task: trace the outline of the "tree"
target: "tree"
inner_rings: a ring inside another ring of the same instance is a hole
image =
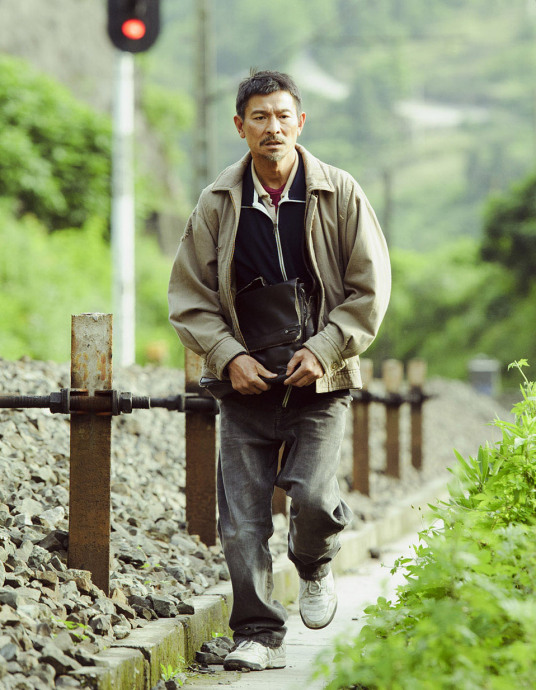
[[[79,102],[63,87],[48,77],[38,72],[21,60],[7,56],[0,56],[0,196],[15,199],[19,216],[30,213],[36,216],[50,231],[70,227],[80,227],[92,216],[108,219],[110,202],[110,163],[111,129],[109,119]]]
[[[484,234],[481,250],[481,256],[486,261],[499,263],[511,271],[515,278],[517,294],[527,294],[536,273],[536,174],[532,174],[511,188],[508,193],[494,197],[489,201],[485,211]]]

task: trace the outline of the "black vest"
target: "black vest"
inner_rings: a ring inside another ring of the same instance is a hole
[[[250,163],[244,174],[240,216],[234,252],[235,276],[238,291],[261,275],[270,285],[297,278],[305,283],[306,290],[310,292],[312,285],[312,278],[307,266],[305,247],[305,208],[306,192],[304,164],[300,155],[298,168],[287,197],[281,200],[277,215],[278,221],[276,226],[267,211],[262,209],[263,204],[260,200],[254,186]]]

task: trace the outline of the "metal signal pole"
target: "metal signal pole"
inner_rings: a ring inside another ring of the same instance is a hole
[[[134,59],[132,53],[119,50],[116,53],[115,76],[115,92],[113,112],[112,173],[112,202],[111,225],[113,274],[113,311],[115,316],[114,331],[114,339],[116,344],[115,355],[117,365],[126,366],[133,364],[135,360],[135,232],[133,161],[134,106]]]

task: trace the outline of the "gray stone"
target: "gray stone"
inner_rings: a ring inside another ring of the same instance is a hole
[[[170,617],[174,616],[178,613],[178,609],[176,604],[169,598],[160,596],[150,595],[148,598],[152,605],[151,607],[159,617]]]
[[[10,643],[4,645],[0,650],[0,656],[4,658],[7,662],[15,660],[17,658],[19,651],[19,647],[15,644],[10,642]]]
[[[66,566],[62,560],[57,555],[53,555],[51,559],[47,565],[53,570],[59,572],[64,572],[67,570]]]
[[[17,510],[20,514],[25,514],[31,518],[39,514],[43,510],[43,506],[41,502],[30,497],[24,498]],[[31,525],[31,519],[30,522]]]
[[[186,615],[193,615],[195,611],[194,606],[190,603],[185,602],[181,600],[177,607],[178,611],[179,614]]]
[[[25,599],[18,589],[17,590],[7,589],[0,589],[0,603],[5,604],[9,606],[14,609],[21,605],[25,602]]]
[[[166,567],[166,571],[179,582],[182,584],[187,584],[188,580],[185,570],[182,566],[178,565],[171,565]]]
[[[234,645],[233,640],[226,636],[221,636],[212,639],[202,644],[201,650],[224,656],[229,653]]]
[[[21,616],[23,616],[35,622],[37,619],[41,610],[39,604],[22,604],[17,607],[17,613]]]
[[[111,617],[108,615],[100,614],[90,619],[89,624],[94,633],[100,635],[107,635],[111,634],[112,630]]]
[[[54,645],[53,643],[48,643],[43,649],[39,658],[41,664],[48,664],[55,669],[56,674],[65,674],[80,668],[81,666],[76,660],[68,656]]]
[[[0,509],[0,526],[3,526],[8,527],[12,525],[14,521],[8,510],[4,510]]]
[[[30,555],[28,559],[28,565],[33,569],[40,569],[44,567],[50,560],[50,556],[49,552],[45,549],[34,544]]]
[[[126,619],[130,620],[135,619],[136,613],[132,607],[125,603],[115,601],[115,606],[117,613],[125,617]]]
[[[110,616],[116,613],[116,606],[112,600],[105,598],[99,598],[93,603],[93,608],[103,614],[110,615]]]
[[[26,527],[32,525],[32,516],[26,513],[21,513],[13,516],[13,525],[17,527]]]
[[[131,630],[130,626],[117,624],[113,626],[113,633],[115,638],[119,640],[125,639],[130,634]]]
[[[39,668],[36,674],[39,679],[44,683],[38,687],[45,688],[54,687],[54,683],[56,674],[55,669],[50,665],[39,662]]]
[[[55,533],[51,532],[44,537],[39,543],[38,541],[38,546],[48,552],[61,551],[63,550],[63,546],[54,534]]]
[[[66,652],[74,647],[74,643],[69,632],[65,630],[60,632],[56,634],[53,641],[55,646],[61,651]]]
[[[223,664],[224,658],[218,655],[208,652],[201,651],[197,651],[195,655],[195,660],[200,664],[204,666],[215,665],[219,665]]]
[[[73,579],[60,584],[60,589],[62,597],[66,599],[76,598],[79,594],[78,588],[76,583]]]
[[[86,570],[74,569],[70,569],[67,571],[67,575],[72,578],[76,585],[79,591],[83,593],[90,593],[95,592],[96,588],[92,580],[90,572]]]
[[[76,679],[70,676],[62,675],[57,678],[55,684],[55,688],[81,688],[82,686],[80,682]]]
[[[38,515],[39,520],[46,526],[50,528],[54,528],[64,519],[65,515],[65,510],[62,505],[57,507],[46,510]]]

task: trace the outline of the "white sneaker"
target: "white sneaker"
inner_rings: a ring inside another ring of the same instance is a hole
[[[303,622],[308,628],[315,629],[320,629],[325,627],[331,623],[337,608],[337,596],[335,590],[335,585],[333,576],[330,571],[327,576],[319,580],[304,580],[300,577],[299,606],[300,614]]]
[[[284,668],[286,664],[285,644],[283,643],[276,648],[270,648],[252,640],[244,640],[238,644],[237,648],[226,656],[224,660],[224,670],[249,670],[260,671],[266,669]]]

